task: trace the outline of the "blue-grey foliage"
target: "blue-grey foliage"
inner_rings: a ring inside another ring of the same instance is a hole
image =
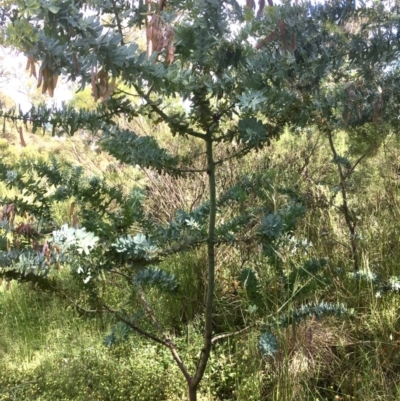
[[[145,136],[140,136],[131,131],[125,130],[120,131],[113,127],[105,136],[101,143],[103,149],[124,163],[147,168],[152,167],[159,172],[167,172],[173,174],[177,174],[180,172],[177,168],[178,158],[169,154],[165,149],[160,148],[157,142],[153,137]]]
[[[269,356],[273,357],[279,349],[278,341],[272,330],[279,328],[284,328],[294,324],[298,324],[310,317],[314,317],[320,320],[322,317],[331,316],[340,319],[349,314],[349,312],[343,304],[336,304],[324,302],[321,302],[317,304],[312,303],[303,305],[286,314],[282,314],[276,321],[266,326],[269,328],[261,333],[259,339],[259,347],[263,356]]]
[[[277,239],[280,235],[283,229],[284,223],[280,215],[275,213],[271,213],[266,216],[262,217],[261,225],[259,230],[261,235],[269,239]]]
[[[50,265],[56,261],[55,255],[53,253],[51,261],[47,258],[40,252],[36,252],[32,250],[18,251],[14,251],[8,252],[0,252],[0,271],[4,272],[8,270],[17,272],[24,276],[29,274],[33,274],[39,276],[47,276],[50,269]]]
[[[268,331],[264,331],[260,334],[258,346],[261,352],[264,357],[274,357],[278,350],[279,349],[278,342],[274,334]]]
[[[126,341],[131,331],[131,330],[127,324],[123,322],[119,322],[114,326],[112,327],[111,332],[111,333],[107,335],[104,339],[104,345],[108,347],[111,347],[117,345],[122,342]]]
[[[99,239],[100,238],[91,233],[92,232],[87,232],[85,228],[77,228],[69,227],[65,223],[60,229],[53,232],[52,243],[58,246],[63,253],[71,250],[75,250],[78,254],[82,254],[88,255],[95,246]]]
[[[162,290],[173,293],[178,289],[178,284],[175,276],[167,272],[155,267],[149,267],[144,269],[139,270],[134,276],[132,281],[134,285],[153,286]]]
[[[128,234],[127,236],[119,237],[116,242],[111,245],[117,252],[122,254],[128,257],[126,258],[152,260],[157,254],[157,247],[148,240],[144,234],[138,234],[133,237]]]
[[[326,316],[332,316],[338,318],[342,318],[348,314],[347,308],[342,304],[337,304],[326,302],[304,304],[301,306],[286,314],[279,316],[276,322],[278,326],[282,327],[286,327],[290,325],[294,322],[298,324],[299,323],[309,317],[315,316],[318,320],[319,319]]]

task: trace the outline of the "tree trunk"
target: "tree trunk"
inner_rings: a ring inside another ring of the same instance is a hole
[[[208,265],[207,288],[205,314],[204,341],[195,373],[188,383],[189,397],[189,401],[197,401],[197,388],[204,374],[210,356],[212,345],[212,330],[213,304],[215,284],[215,237],[216,215],[216,192],[215,163],[213,157],[213,147],[212,130],[207,133],[206,145],[207,149],[207,172],[209,179],[209,184],[210,196],[209,194],[210,208],[207,247],[208,251]]]
[[[197,401],[197,385],[195,386],[188,384],[189,401]]]

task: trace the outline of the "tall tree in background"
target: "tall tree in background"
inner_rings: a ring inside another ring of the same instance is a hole
[[[137,190],[125,198],[122,191],[95,180],[83,185],[83,175],[77,170],[64,171],[58,164],[33,166],[37,174],[58,189],[51,196],[44,190],[34,199],[41,204],[4,200],[3,216],[11,230],[14,214],[26,210],[47,221],[52,201],[74,197],[80,203],[82,215],[79,223],[93,235],[81,229],[63,229],[54,233],[51,240],[42,235],[23,247],[6,241],[7,247],[2,254],[3,276],[36,280],[64,259],[71,249],[80,251],[68,262],[84,273],[100,305],[141,335],[168,347],[187,382],[190,401],[194,401],[216,338],[213,334],[213,307],[217,245],[251,241],[261,243],[266,254],[270,254],[278,237],[292,226],[280,216],[267,210],[245,210],[225,222],[220,218],[240,196],[233,190],[222,192],[217,169],[228,159],[239,159],[267,144],[287,127],[296,130],[314,126],[328,136],[339,175],[343,211],[350,234],[350,254],[355,270],[359,268],[356,226],[346,201],[346,179],[355,167],[335,150],[334,137],[336,130],[347,130],[357,136],[368,130],[381,134],[399,127],[399,17],[395,10],[386,10],[382,4],[356,8],[355,1],[332,1],[322,5],[300,4],[265,7],[261,0],[255,18],[253,1],[242,8],[234,1],[213,0],[144,2],[119,1],[31,1],[9,2],[0,12],[2,45],[17,47],[26,54],[27,68],[37,79],[43,93],[57,97],[57,80],[62,74],[83,87],[90,86],[99,106],[95,112],[71,109],[51,110],[39,107],[26,114],[3,111],[3,118],[20,119],[36,128],[51,124],[54,133],[72,135],[82,127],[102,134],[102,148],[124,163],[150,168],[161,174],[184,177],[204,172],[208,178],[208,201],[193,211],[178,211],[174,220],[161,227],[142,208],[143,193]],[[203,246],[207,248],[207,280],[204,313],[204,342],[194,371],[190,371],[166,329],[162,328],[146,299],[144,285],[153,284],[173,292],[177,287],[173,279],[155,266],[168,255]],[[165,123],[172,135],[179,135],[201,145],[204,153],[181,157],[169,154],[150,136],[140,136],[115,124],[119,116],[131,120],[139,115],[149,117],[155,124]],[[101,284],[104,274],[122,275],[135,289],[156,332],[144,330],[130,317],[112,307],[102,297]],[[0,178],[32,194],[40,190],[24,181],[10,166],[2,165]],[[131,40],[133,28],[145,30],[146,50]],[[110,214],[108,207],[115,198],[119,205],[119,214]],[[180,109],[170,109],[167,100],[172,98],[181,105]],[[251,185],[240,190],[255,191]],[[242,231],[244,226],[251,227],[247,234]],[[130,89],[119,90],[118,84]]]

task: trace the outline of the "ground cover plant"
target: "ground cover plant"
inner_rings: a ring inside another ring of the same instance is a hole
[[[361,170],[396,133],[398,122],[398,14],[382,4],[366,7],[339,1],[321,5],[301,4],[279,6],[259,4],[256,18],[252,3],[243,8],[234,2],[207,1],[134,4],[122,2],[68,3],[9,3],[2,11],[2,43],[25,51],[28,67],[43,92],[55,97],[59,74],[90,87],[99,107],[92,111],[65,106],[61,111],[39,106],[26,113],[3,109],[3,120],[24,123],[34,132],[50,130],[53,135],[73,135],[84,130],[91,133],[102,149],[124,165],[140,166],[146,174],[147,185],[111,181],[105,174],[89,175],[83,163],[73,164],[57,157],[2,159],[0,175],[10,192],[3,195],[1,273],[4,279],[30,283],[30,290],[44,291],[74,307],[84,320],[91,316],[106,326],[117,320],[104,340],[105,346],[118,349],[133,382],[146,382],[142,365],[128,365],[133,351],[122,342],[150,340],[149,354],[158,355],[149,375],[148,399],[170,399],[185,381],[189,400],[198,400],[201,382],[209,391],[208,398],[243,399],[253,390],[255,399],[288,399],[308,396],[307,385],[329,398],[329,391],[356,397],[364,380],[349,383],[327,367],[347,359],[342,355],[355,355],[354,370],[379,372],[383,383],[397,375],[385,369],[377,348],[357,348],[357,342],[332,330],[326,330],[315,320],[327,315],[329,319],[352,318],[369,296],[371,306],[381,296],[398,289],[396,270],[379,272],[383,261],[370,251],[362,229],[374,212],[368,201],[369,214],[355,198],[363,188]],[[80,383],[86,393],[74,393],[70,377],[54,389],[53,397],[68,392],[67,399],[86,397],[113,399],[118,388],[112,386],[112,360],[103,372],[96,358],[79,356],[89,367]],[[278,138],[284,134],[299,135],[302,154],[287,153]],[[146,26],[146,50],[132,40],[134,27]],[[61,204],[68,205],[64,226],[55,224],[54,207]],[[33,381],[42,389],[35,395],[39,400],[50,383],[41,384],[33,368]],[[151,133],[132,128],[145,121]],[[252,363],[247,367],[241,347],[249,352]],[[237,355],[239,369],[225,356]],[[384,241],[388,251],[396,255],[390,240]],[[101,379],[86,378],[89,372],[97,372]],[[257,346],[244,344],[256,336]],[[21,388],[12,379],[7,388]],[[393,189],[391,203],[397,201]],[[372,383],[365,391],[375,391]],[[164,135],[176,137],[167,142]]]

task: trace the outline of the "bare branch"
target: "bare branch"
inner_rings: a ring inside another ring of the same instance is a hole
[[[129,326],[132,329],[139,334],[144,337],[152,340],[158,343],[167,347],[169,347],[169,346],[166,342],[154,335],[140,328],[134,324],[127,318],[122,315],[119,311],[115,310],[103,303],[103,307],[109,312],[113,314],[117,319],[123,322]]]
[[[248,326],[247,326],[244,328],[234,332],[222,334],[216,336],[212,338],[211,343],[213,344],[219,340],[234,336],[242,333],[247,331],[255,325],[253,324]]]
[[[83,307],[76,302],[71,298],[64,292],[57,288],[53,286],[50,287],[55,291],[55,292],[59,294],[64,298],[76,308],[82,312],[85,313],[100,313],[104,312],[104,310],[98,309],[90,310]]]
[[[120,20],[118,11],[116,7],[115,0],[111,0],[112,5],[113,9],[117,24],[118,30],[121,36],[121,39],[120,44],[123,45],[124,45],[123,34],[121,22]]]
[[[162,334],[164,343],[170,350],[174,359],[184,376],[188,382],[192,379],[185,365],[179,355],[176,349],[176,346],[169,337],[158,320],[155,316],[151,309],[151,308],[146,299],[143,290],[140,289],[139,292],[140,298],[145,308],[147,314],[160,333]]]

